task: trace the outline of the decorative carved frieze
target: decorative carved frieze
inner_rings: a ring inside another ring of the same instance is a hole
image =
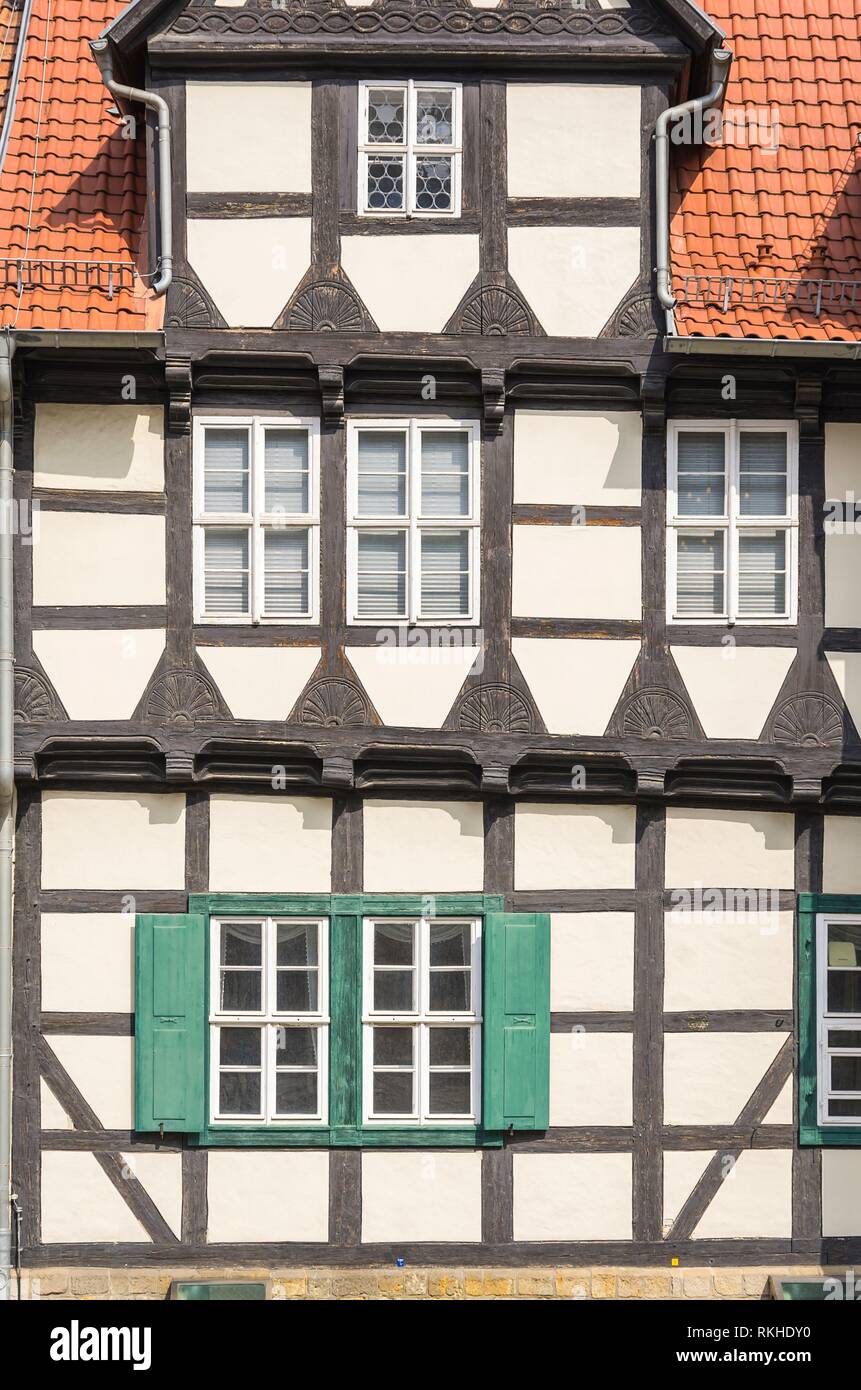
[[[196,671],[180,669],[165,672],[155,679],[147,694],[143,711],[144,716],[166,724],[193,724],[223,716],[225,712],[216,689],[212,683]]]
[[[500,733],[529,733],[534,731],[534,718],[529,703],[523,695],[512,687],[500,682],[474,686],[463,695],[457,709],[454,724],[456,728],[471,732]]]
[[[694,735],[690,713],[681,698],[668,689],[646,688],[631,695],[622,707],[618,720],[621,735],[649,739],[674,740],[690,740]]]
[[[767,740],[775,743],[817,747],[827,747],[840,746],[844,739],[844,724],[843,713],[836,701],[821,693],[810,692],[793,695],[781,702],[772,715],[766,734]]]
[[[196,6],[179,14],[169,30],[174,35],[204,34],[217,38],[229,35],[276,38],[287,33],[298,33],[305,37],[317,34],[402,34],[410,32],[425,34],[537,36],[551,38],[568,35],[576,37],[595,35],[610,38],[625,35],[644,38],[667,27],[655,12],[642,6],[635,11],[587,11],[573,4],[524,3],[520,0],[501,4],[499,10],[474,9],[462,0],[381,0],[362,8],[346,8],[341,4],[301,4],[269,0],[264,8]]]
[[[372,718],[368,700],[364,692],[358,684],[340,677],[325,677],[314,682],[301,698],[296,711],[296,721],[302,724],[323,727],[349,727],[367,725],[377,722]]]
[[[38,671],[25,667],[19,667],[15,669],[14,690],[14,720],[18,723],[27,723],[48,720],[57,720],[65,718],[65,713],[54,691],[47,679]]]

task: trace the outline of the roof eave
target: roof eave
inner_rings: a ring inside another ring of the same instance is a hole
[[[803,340],[759,338],[742,338],[679,336],[667,336],[664,340],[664,351],[676,355],[756,356],[762,357],[841,358],[851,360],[861,360],[861,341]]]

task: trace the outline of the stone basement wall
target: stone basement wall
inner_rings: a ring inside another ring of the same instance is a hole
[[[808,1266],[787,1268],[770,1267],[669,1269],[663,1268],[506,1268],[490,1269],[454,1268],[350,1270],[326,1268],[255,1270],[245,1268],[149,1269],[47,1268],[23,1273],[22,1299],[81,1300],[165,1300],[171,1280],[269,1280],[272,1300],[535,1300],[594,1299],[759,1300],[769,1297],[769,1278],[821,1278],[830,1273],[842,1279],[844,1271]]]

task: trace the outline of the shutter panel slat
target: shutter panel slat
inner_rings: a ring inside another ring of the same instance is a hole
[[[489,913],[484,924],[483,1123],[485,1129],[530,1131],[547,1129],[549,1122],[549,1050],[550,1016],[549,1001],[550,927],[548,914]]]
[[[135,1050],[135,1125],[137,1130],[194,1133],[204,1129],[205,1059],[205,926],[202,914],[146,914],[137,916],[135,939],[136,981]]]

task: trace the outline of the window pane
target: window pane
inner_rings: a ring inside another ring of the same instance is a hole
[[[278,966],[297,966],[316,965],[318,958],[318,925],[314,923],[278,923],[276,927],[276,953]]]
[[[276,993],[276,1006],[279,1013],[299,1013],[316,1011],[318,1007],[318,971],[292,970],[277,970]]]
[[[226,923],[221,925],[221,963],[225,965],[242,966],[259,966],[262,962],[262,923]]]
[[[375,1072],[373,1076],[373,1113],[378,1116],[401,1114],[410,1116],[413,1112],[413,1072]]]
[[[309,536],[307,530],[275,530],[266,528],[264,536],[264,577],[265,611],[267,615],[304,616],[309,613]]]
[[[261,1072],[221,1072],[219,1076],[219,1113],[227,1115],[258,1115],[261,1110]]]
[[[471,1109],[471,1089],[469,1072],[431,1072],[429,1079],[429,1114],[434,1115],[460,1115],[469,1114]]]
[[[433,1027],[429,1031],[429,1063],[431,1067],[448,1066],[470,1066],[470,1030],[466,1028]]]
[[[309,511],[309,476],[308,433],[304,430],[267,429],[265,433],[265,510],[269,512],[282,511],[287,514],[303,514]]]
[[[276,1067],[292,1066],[316,1068],[318,1060],[317,1051],[318,1030],[314,1028],[294,1027],[281,1027],[277,1029]]]
[[[828,1103],[828,1118],[861,1118],[861,1097],[853,1099],[831,1099]]]
[[[829,970],[827,974],[827,1005],[829,1012],[854,1014],[861,1013],[861,970],[851,971]]]
[[[414,1005],[413,972],[396,970],[376,970],[374,974],[374,1009],[378,1012],[396,1013],[413,1011]]]
[[[427,212],[449,212],[452,207],[452,158],[424,159],[420,158],[416,160],[416,180],[415,203],[417,210]]]
[[[205,533],[204,582],[204,607],[207,614],[241,615],[249,612],[249,536],[247,531],[235,531],[207,529]]]
[[[677,613],[682,616],[720,615],[724,610],[724,533],[717,532],[709,535],[689,535],[679,532],[677,543]]]
[[[782,516],[787,512],[787,435],[782,432],[742,432],[740,436],[740,479],[739,506],[741,515]]]
[[[405,144],[405,89],[392,87],[385,88],[371,88],[368,92],[368,118],[367,143],[376,143]]]
[[[421,144],[451,145],[453,141],[453,121],[454,95],[451,90],[428,88],[421,88],[416,90],[416,140]]]
[[[386,533],[360,532],[358,536],[358,616],[399,617],[406,613],[406,534],[402,532]]]
[[[430,924],[430,966],[457,965],[470,966],[470,955],[471,931],[469,924],[455,923],[434,923]]]
[[[708,516],[723,515],[725,510],[725,435],[716,432],[684,431],[678,435],[677,452],[678,473],[677,484],[677,507],[679,516]]]
[[[861,1051],[861,1032],[848,1029],[828,1029],[828,1047],[842,1049],[849,1048],[857,1048]]]
[[[262,976],[259,970],[236,970],[226,969],[221,972],[221,987],[220,1010],[230,1013],[254,1011],[259,1012],[262,1006]]]
[[[433,970],[430,973],[429,1000],[429,1009],[434,1012],[464,1012],[470,1009],[470,972],[447,970],[443,971]]]
[[[831,1089],[838,1091],[856,1091],[861,1092],[861,1056],[839,1056],[831,1058]]]
[[[204,511],[211,513],[247,513],[249,509],[249,438],[247,429],[221,429],[208,427],[205,431],[204,456]]]
[[[367,208],[372,211],[396,211],[404,208],[404,160],[402,156],[381,158],[369,158],[367,164]]]
[[[317,1096],[318,1080],[316,1072],[277,1072],[275,1084],[276,1096],[275,1102],[276,1112],[279,1116],[294,1115],[315,1115],[317,1111]]]
[[[219,1065],[260,1067],[261,1063],[261,1030],[257,1028],[243,1028],[221,1027],[219,1031]]]
[[[403,432],[361,431],[358,437],[358,515],[368,517],[403,517],[406,513],[406,437]]]
[[[839,923],[833,922],[828,924],[828,965],[834,967],[848,967],[861,966],[861,923],[851,922]]]
[[[408,966],[413,964],[414,954],[415,923],[386,922],[374,924],[374,963],[378,965],[395,965]]]
[[[421,535],[421,610],[424,616],[466,616],[469,612],[469,532],[441,532],[423,531]]]
[[[402,1066],[411,1067],[413,1063],[413,1052],[414,1032],[413,1028],[400,1028],[376,1027],[373,1030],[373,1064],[379,1066]]]
[[[469,512],[469,437],[465,432],[459,433],[444,431],[421,431],[422,514],[428,516],[466,516]]]
[[[751,614],[778,615],[785,612],[786,592],[786,536],[783,531],[764,536],[739,534],[739,616]]]

